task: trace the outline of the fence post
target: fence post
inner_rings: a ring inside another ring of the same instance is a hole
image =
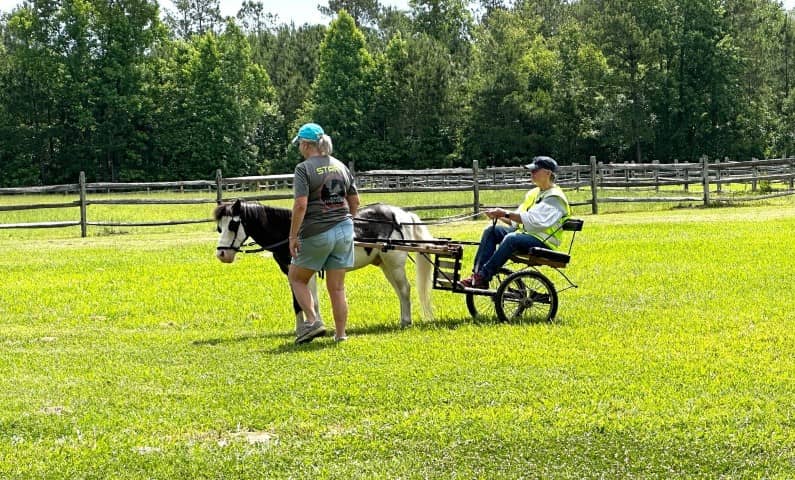
[[[655,192],[659,192],[660,187],[659,180],[660,168],[660,164],[659,160],[653,160],[652,163],[654,171]]]
[[[591,191],[592,197],[591,201],[592,207],[592,214],[598,214],[597,187],[597,165],[596,156],[590,156],[591,182]]]
[[[689,172],[688,168],[684,168],[683,171],[683,190],[686,192],[690,191],[689,190]],[[678,159],[674,159],[674,164],[678,166]],[[677,179],[678,177],[678,168],[677,170]]]
[[[790,173],[789,178],[789,190],[791,190],[795,189],[795,159],[790,159],[790,166],[789,171]]]
[[[709,188],[709,161],[707,155],[702,155],[701,159],[702,167],[702,180],[704,200],[704,204],[707,208],[710,203]]]
[[[355,167],[355,161],[351,159],[348,163],[348,168],[352,178],[357,187],[357,188],[361,188],[358,181],[356,180]]]
[[[479,213],[480,206],[479,193],[479,182],[478,177],[479,169],[478,160],[474,159],[472,164],[473,184],[473,214],[476,215]]]
[[[717,182],[717,192],[722,194],[723,188],[723,183],[722,179],[723,175],[723,169],[719,167],[716,172]],[[724,156],[723,163],[724,166],[728,164],[730,160],[729,156]],[[721,163],[720,159],[717,159],[716,162],[720,167]],[[728,179],[731,180],[731,170],[729,170]],[[731,191],[731,185],[730,183],[726,185],[728,185]]]
[[[84,171],[80,171],[79,175],[80,205],[80,215],[81,237],[83,238],[87,237],[87,210],[86,179]]]
[[[626,185],[625,189],[629,192],[629,184],[631,176],[631,170],[626,166],[630,164],[629,163],[628,161],[624,161],[624,162],[625,167],[624,174]],[[633,167],[635,165],[634,160],[632,163]]]
[[[756,165],[752,165],[752,192],[756,192],[758,187],[758,181],[759,169]],[[752,162],[754,162],[758,161],[758,159],[753,157],[752,158]]]
[[[217,204],[221,203],[223,199],[222,186],[222,178],[223,180],[221,169],[216,169],[216,198]]]

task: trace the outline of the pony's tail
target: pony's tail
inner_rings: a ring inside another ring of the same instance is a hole
[[[427,255],[416,253],[415,258],[416,282],[418,298],[420,302],[423,318],[428,321],[433,319],[433,311],[431,297],[433,267],[433,263]],[[434,238],[428,229],[426,225],[422,224],[420,219],[416,214],[409,212],[412,224],[412,238],[418,240],[433,240]]]

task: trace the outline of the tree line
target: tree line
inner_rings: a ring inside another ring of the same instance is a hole
[[[792,74],[795,51],[793,16],[773,0],[484,0],[410,0],[408,11],[382,6],[378,0],[331,0],[317,7],[332,20],[329,25],[288,24],[265,12],[263,2],[246,0],[235,17],[221,18],[218,0],[176,0],[174,11],[162,12],[156,0],[25,0],[0,20],[0,186],[70,183],[84,170],[89,181],[133,181],[211,178],[219,167],[227,176],[291,172],[299,156],[287,142],[301,122],[316,121],[332,136],[338,157],[362,170],[385,168],[411,169],[469,166],[474,158],[483,166],[519,165],[538,153],[551,155],[564,164],[586,161],[592,154],[604,161],[696,160],[701,156],[741,159],[783,156],[795,151],[795,103]]]

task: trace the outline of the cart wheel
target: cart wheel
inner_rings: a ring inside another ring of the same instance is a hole
[[[471,316],[475,319],[484,319],[491,320],[497,316],[495,306],[494,295],[466,293],[466,305]],[[513,272],[506,268],[501,268],[498,272],[490,281],[489,289],[495,291],[500,284]]]
[[[500,321],[521,323],[526,322],[535,322],[552,321],[557,313],[558,303],[557,292],[552,282],[543,274],[534,270],[525,270],[514,273],[506,278],[498,287],[494,299],[496,311]]]

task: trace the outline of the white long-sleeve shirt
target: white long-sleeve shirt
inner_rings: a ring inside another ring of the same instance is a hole
[[[555,196],[549,196],[534,205],[528,211],[517,211],[521,218],[525,231],[532,234],[543,234],[545,230],[558,222],[567,212],[566,206],[561,199]]]

